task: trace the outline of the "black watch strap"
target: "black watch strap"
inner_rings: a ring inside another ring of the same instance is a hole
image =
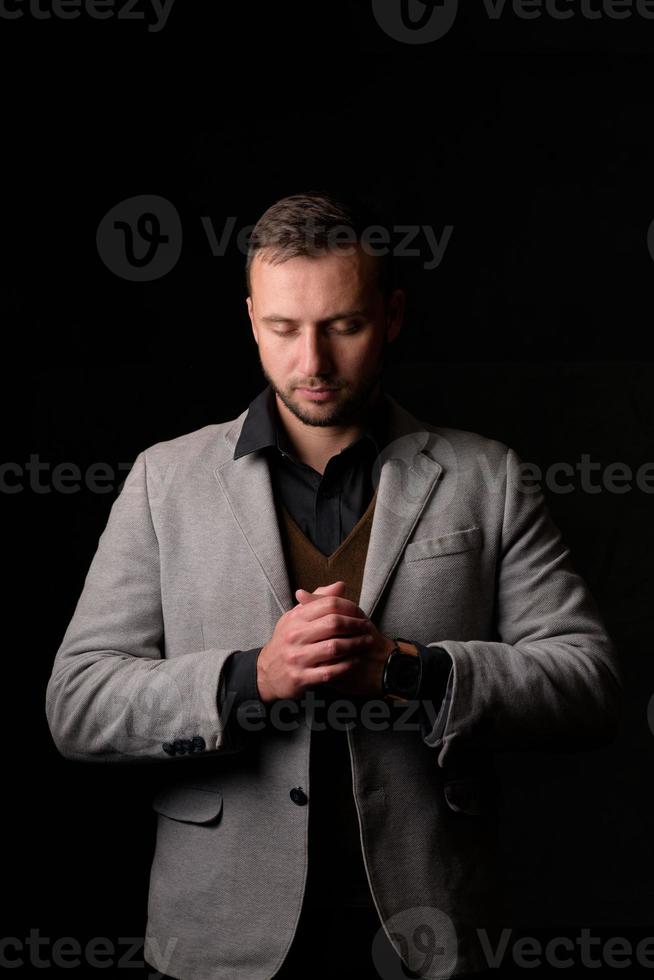
[[[420,689],[422,676],[422,660],[415,644],[411,641],[399,637],[394,639],[394,647],[386,661],[382,682],[382,692],[383,696],[400,703],[406,703],[416,697]]]

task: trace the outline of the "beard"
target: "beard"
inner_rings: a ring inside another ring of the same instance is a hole
[[[375,369],[357,384],[356,388],[348,392],[337,405],[329,406],[330,410],[318,415],[314,415],[305,410],[292,399],[292,393],[279,387],[272,377],[266,371],[260,359],[262,373],[272,388],[293,415],[306,425],[321,427],[358,424],[368,408],[371,396],[382,379],[385,359],[381,357]],[[342,391],[345,386],[331,381],[324,381],[325,386],[337,388]]]

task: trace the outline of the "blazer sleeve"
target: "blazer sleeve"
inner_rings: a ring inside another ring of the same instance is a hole
[[[223,669],[234,649],[210,648],[171,658],[163,657],[164,626],[160,582],[159,548],[148,500],[145,452],[139,453],[114,504],[89,569],[73,615],[55,657],[46,692],[46,714],[50,732],[60,753],[69,759],[108,762],[166,761],[182,754],[233,752],[243,748],[243,736],[225,700]]]
[[[562,751],[591,748],[614,739],[622,710],[623,672],[615,648],[590,591],[571,563],[569,550],[548,511],[540,485],[522,486],[519,480],[520,457],[509,447],[505,456],[504,507],[496,570],[495,623],[493,641],[436,639],[425,645],[442,647],[451,657],[453,666],[439,712],[423,728],[424,743],[438,750],[438,765],[444,767],[452,749],[512,750],[535,749]]]

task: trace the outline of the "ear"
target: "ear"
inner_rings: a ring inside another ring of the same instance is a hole
[[[251,324],[253,334],[255,342],[256,342],[258,346],[258,335],[254,315],[252,299],[249,295],[246,299],[246,303]]]
[[[386,318],[387,318],[387,340],[391,342],[395,340],[399,334],[403,321],[406,297],[404,290],[397,288],[391,295],[388,302]]]

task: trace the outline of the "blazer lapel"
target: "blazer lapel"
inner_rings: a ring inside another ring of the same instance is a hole
[[[442,472],[442,466],[429,454],[430,432],[388,394],[391,406],[389,442],[376,461],[372,479],[377,488],[377,496],[363,576],[359,606],[370,617],[417,521]],[[215,468],[214,473],[226,497],[232,513],[263,572],[282,613],[290,609],[295,603],[290,587],[267,462],[262,454],[252,453],[235,460],[231,457]],[[225,439],[233,452],[246,416],[245,410],[225,433]]]
[[[292,608],[295,601],[291,594],[290,586],[276,512],[268,464],[262,453],[254,452],[235,460],[231,457],[213,471],[227,499],[232,512],[248,544],[259,563],[282,613]],[[243,423],[247,414],[247,409],[236,420],[226,433],[225,438],[233,454]]]
[[[430,447],[434,438],[421,422],[400,406],[395,399],[387,395],[391,404],[389,443],[377,459],[373,480],[377,485],[377,500],[374,513],[359,602],[360,609],[370,618],[401,555],[408,539],[441,475],[443,468],[430,454]]]

